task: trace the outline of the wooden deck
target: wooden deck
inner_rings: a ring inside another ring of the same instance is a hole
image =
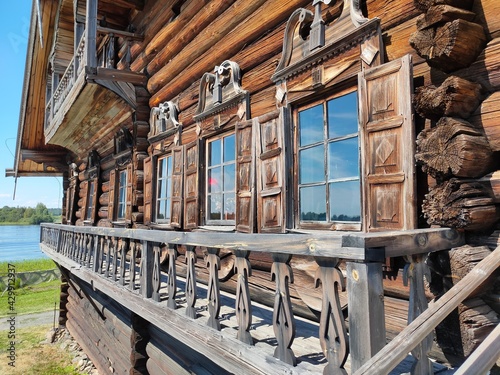
[[[237,320],[236,296],[220,290],[220,311],[218,315],[221,328],[220,332],[207,326],[210,318],[210,302],[207,296],[209,292],[208,286],[197,282],[195,290],[187,294],[186,279],[175,277],[176,294],[175,294],[176,310],[169,308],[169,278],[167,273],[159,272],[160,278],[157,288],[158,302],[148,296],[144,288],[144,276],[140,266],[136,263],[134,275],[130,272],[130,256],[121,257],[117,245],[111,257],[103,256],[100,268],[95,265],[96,256],[92,257],[82,244],[90,242],[73,239],[72,249],[64,249],[60,242],[56,244],[42,237],[41,249],[58,264],[65,269],[76,284],[83,282],[112,299],[185,345],[197,351],[209,361],[219,362],[223,357],[223,367],[230,373],[266,374],[273,373],[300,374],[312,374],[323,373],[324,369],[329,365],[321,346],[320,333],[320,324],[297,316],[293,317],[295,328],[291,348],[296,358],[297,366],[292,366],[276,359],[273,355],[280,345],[276,337],[280,335],[273,314],[274,309],[251,300],[251,317],[248,332],[251,336],[254,345],[247,345],[236,338],[243,324]],[[410,371],[413,360],[410,355],[394,369],[390,374],[398,374]],[[435,373],[453,374],[453,370],[435,363]],[[343,366],[344,370],[351,374],[351,353]],[[194,307],[195,319],[189,318],[187,314],[190,306]],[[155,231],[149,231],[148,238],[155,240]],[[209,235],[205,240],[208,245],[215,240]],[[195,234],[196,239],[201,241],[201,234]],[[108,232],[113,235],[117,235],[117,230]],[[391,246],[396,247],[398,241],[393,241]],[[76,229],[84,232],[89,229]]]

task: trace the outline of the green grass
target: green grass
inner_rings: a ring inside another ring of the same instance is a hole
[[[7,274],[8,272],[8,264],[14,264],[16,273],[24,272],[39,271],[54,269],[56,268],[56,264],[50,259],[46,258],[41,258],[39,259],[23,260],[19,261],[7,262],[0,262],[0,275]]]
[[[52,280],[54,281],[44,282],[36,285],[26,286],[15,290],[15,302],[13,305],[9,305],[8,293],[6,291],[0,298],[0,317],[5,317],[11,312],[10,307],[12,306],[17,314],[26,314],[53,310],[55,305],[58,307],[60,296],[60,280]]]
[[[71,363],[72,358],[69,353],[60,348],[59,344],[52,345],[43,343],[46,334],[52,325],[43,325],[35,327],[29,327],[16,330],[16,360],[15,367],[8,366],[7,345],[0,345],[0,373],[3,375],[23,375],[27,374],[34,375],[78,375],[80,374]],[[7,337],[9,331],[0,331],[0,337]]]

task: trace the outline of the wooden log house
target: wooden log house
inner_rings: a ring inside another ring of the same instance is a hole
[[[389,373],[376,355],[389,339],[399,343],[425,313],[434,325],[408,335],[410,344],[389,362],[395,367],[410,350],[415,358],[411,374],[433,374],[432,357],[445,365],[458,366],[474,352],[466,366],[496,367],[500,293],[498,278],[500,218],[500,93],[500,4],[495,0],[292,0],[285,2],[277,0],[34,0],[14,169],[6,170],[7,176],[63,176],[63,224],[41,226],[41,248],[61,267],[64,283],[61,291],[60,318],[103,374],[218,374]],[[442,300],[449,311],[445,314],[427,303]],[[456,292],[460,280],[480,288]]]

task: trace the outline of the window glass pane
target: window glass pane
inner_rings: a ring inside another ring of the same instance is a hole
[[[221,192],[222,190],[222,180],[221,167],[216,167],[218,168],[213,168],[208,170],[208,192],[210,193],[217,192]]]
[[[165,159],[163,158],[159,159],[158,160],[158,178],[161,178],[165,176]]]
[[[330,219],[333,221],[360,221],[360,215],[361,211],[360,204],[360,180],[355,180],[353,181],[348,181],[331,183],[329,187],[330,191]]]
[[[330,100],[327,105],[328,107],[328,137],[333,138],[349,134],[358,133],[357,97],[356,91],[349,94]]]
[[[300,146],[304,146],[321,141],[324,139],[323,105],[321,104],[303,111],[299,112],[299,120]]]
[[[166,218],[165,215],[166,207],[165,209],[166,201],[163,199],[159,200],[158,202],[157,219],[159,220],[163,220]]]
[[[221,164],[221,140],[219,139],[209,143],[209,151],[208,149],[209,155],[209,166]]]
[[[166,176],[170,178],[172,175],[173,171],[172,158],[173,160],[172,156],[169,156],[166,158],[167,162],[167,166],[166,171],[167,169],[167,174]]]
[[[299,151],[299,162],[300,182],[301,184],[308,183],[321,182],[325,181],[324,156],[324,145],[323,144],[310,148]]]
[[[234,191],[235,189],[235,164],[231,164],[223,167],[224,175],[224,191]]]
[[[118,219],[121,219],[125,218],[126,195],[126,184],[127,176],[126,171],[121,171],[119,175],[119,184],[118,205],[118,214],[117,212]]]
[[[228,194],[224,194],[224,220],[235,220],[235,194],[233,193],[226,193]]]
[[[222,195],[220,194],[213,194],[208,197],[208,211],[210,220],[220,220],[221,218]]]
[[[323,184],[319,186],[305,187],[300,187],[300,214],[301,220],[310,221],[326,221],[326,188]]]
[[[234,134],[224,138],[224,159],[223,161],[224,163],[235,160],[235,136]]]
[[[328,150],[329,179],[335,179],[347,177],[359,177],[359,167],[358,162],[359,158],[358,147],[358,137],[351,138],[329,143]]]

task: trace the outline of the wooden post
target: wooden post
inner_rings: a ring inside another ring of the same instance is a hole
[[[347,283],[349,314],[349,336],[351,360],[351,368],[353,373],[385,346],[386,338],[384,308],[384,296],[382,280],[382,263],[363,263],[347,262]]]
[[[86,62],[88,67],[96,69],[97,67],[97,53],[96,44],[97,22],[97,0],[87,0],[86,15],[86,26],[85,24],[86,42],[85,44],[86,48]]]
[[[405,267],[404,278],[403,280],[406,287],[410,280],[410,295],[408,317],[408,324],[415,320],[420,314],[428,308],[427,300],[425,295],[424,276],[430,281],[430,271],[425,263],[425,256],[420,254],[419,255],[411,256],[409,260],[411,262]],[[433,334],[431,333],[411,351],[415,361],[412,366],[411,375],[433,375],[433,367],[428,355],[432,347],[433,339]]]
[[[153,248],[152,243],[146,240],[143,240],[142,243],[141,260],[140,275],[140,294],[145,298],[150,298],[152,295],[152,283],[153,261]]]

